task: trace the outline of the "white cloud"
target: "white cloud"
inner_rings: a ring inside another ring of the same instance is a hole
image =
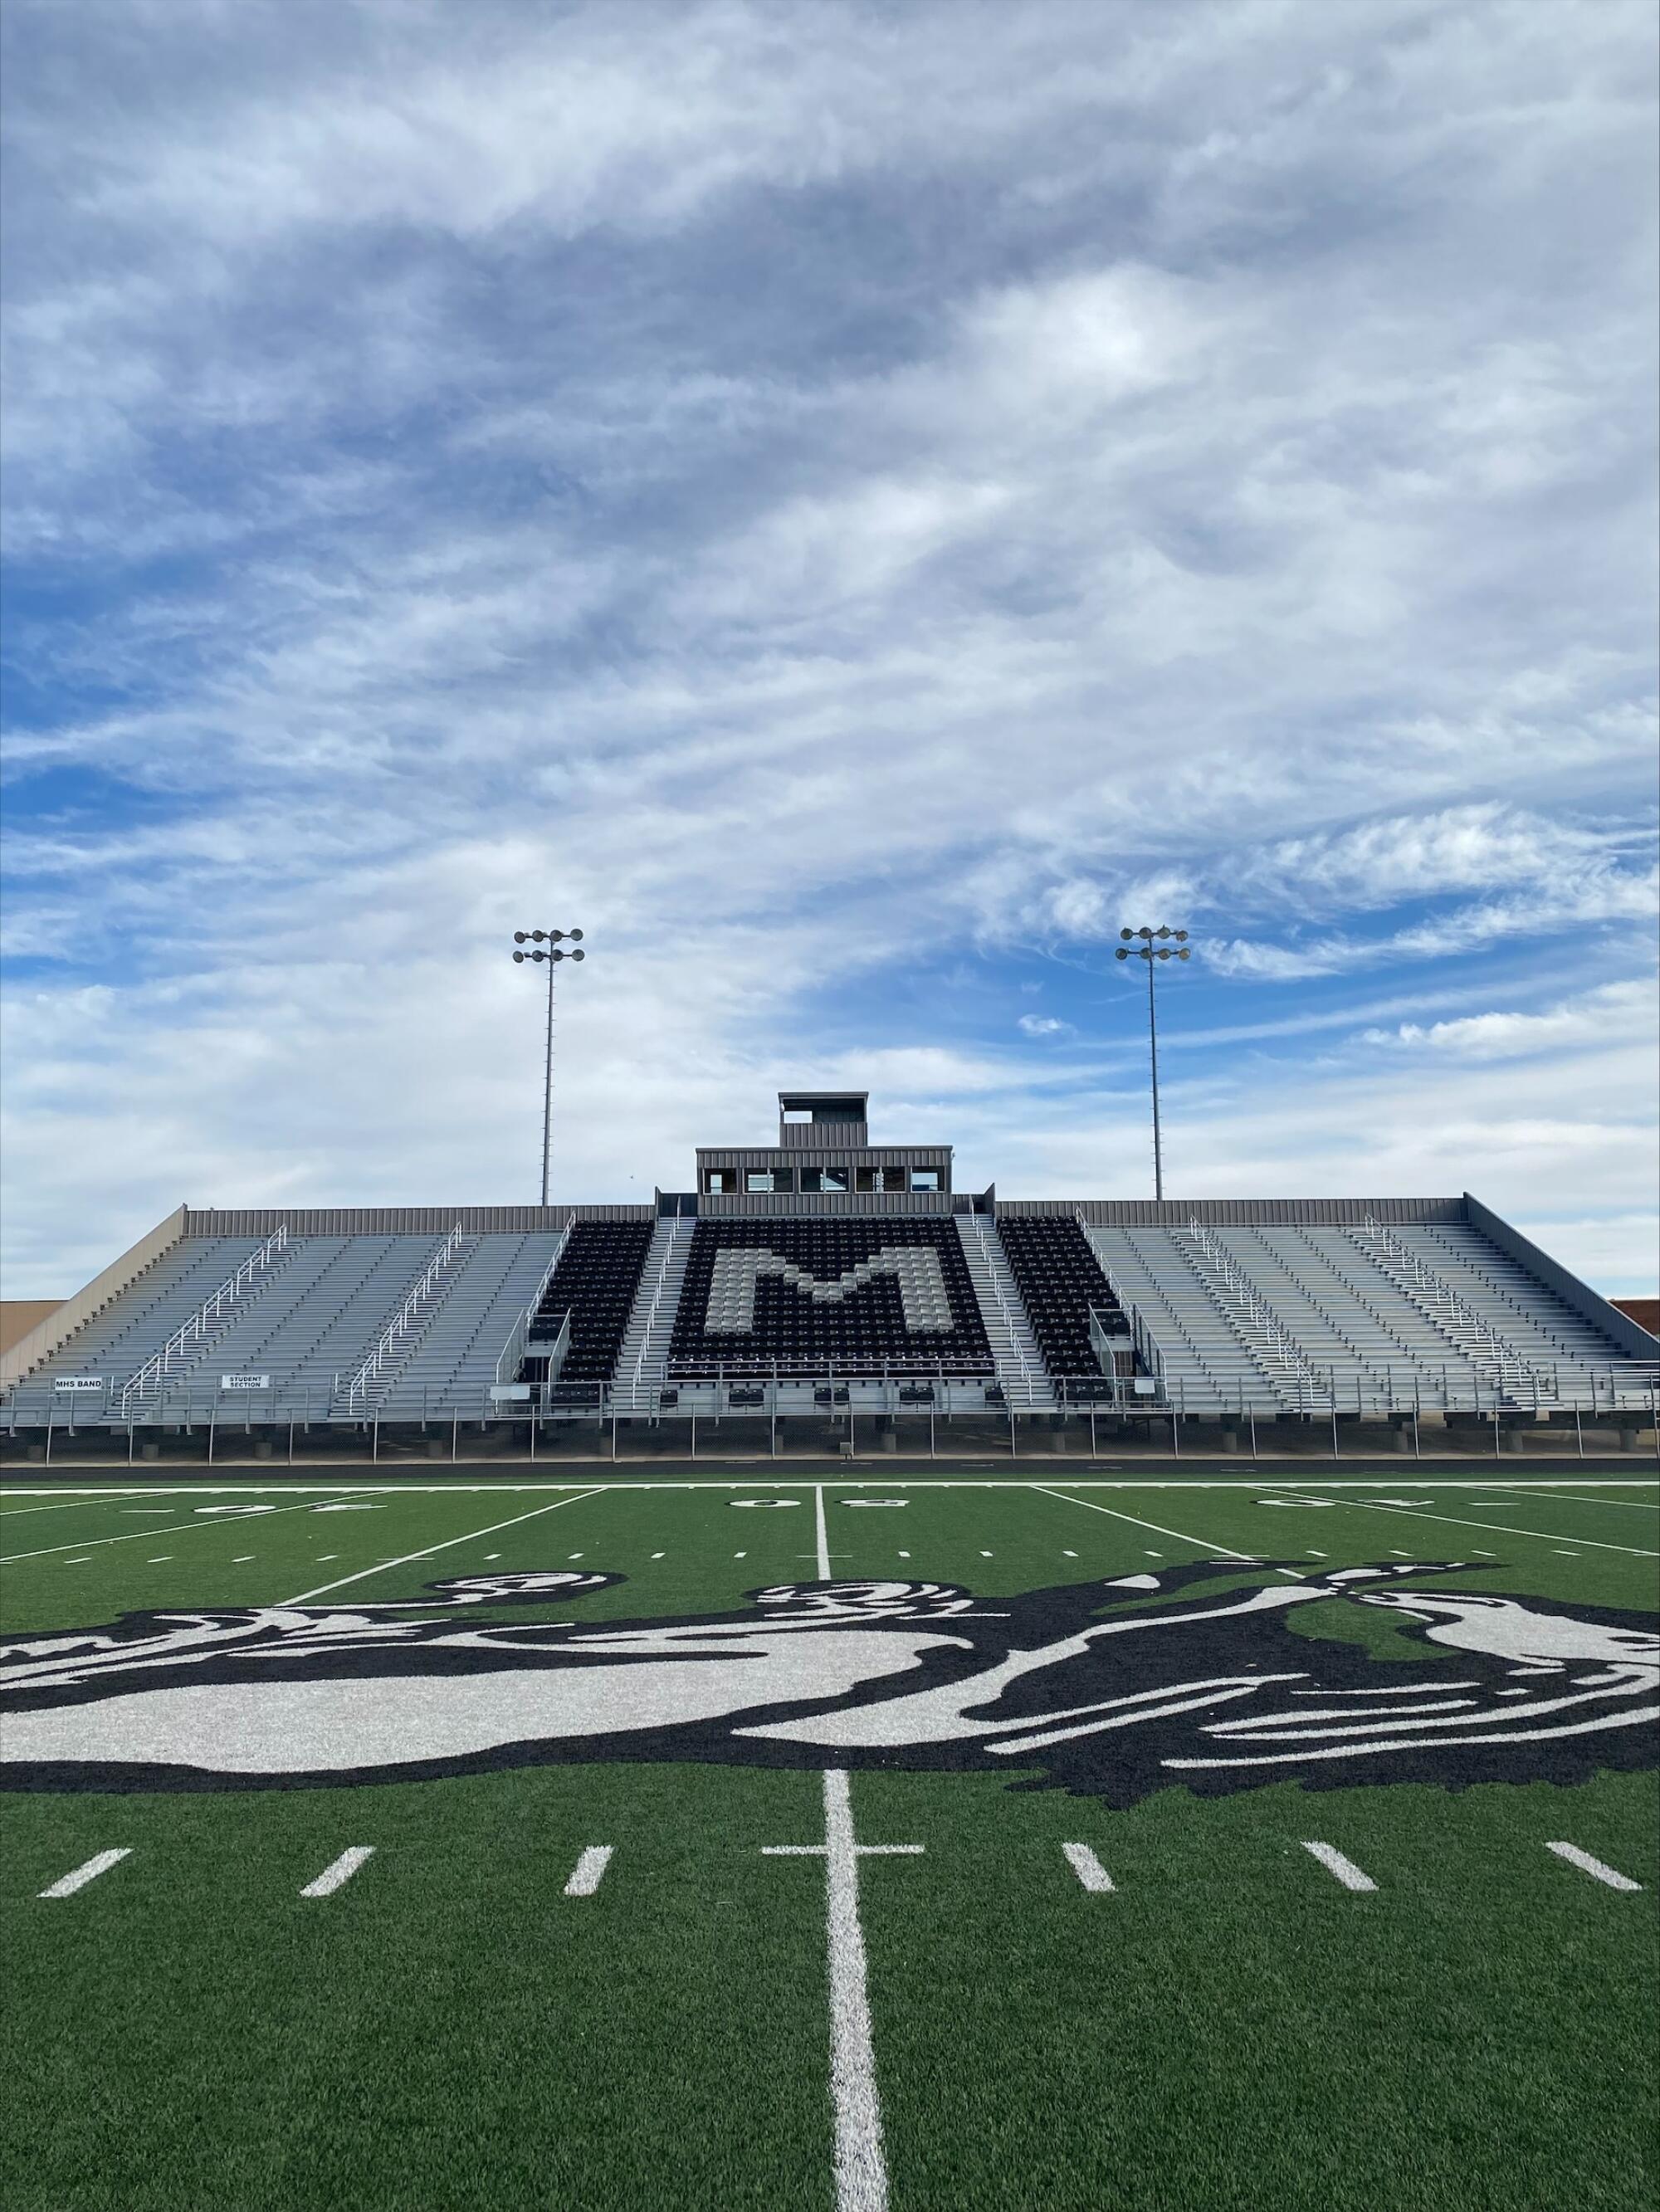
[[[1614,0],[1581,21],[1484,0],[1427,15],[1409,0],[1292,6],[823,8],[790,25],[742,3],[556,10],[479,0],[463,36],[432,0],[360,10],[176,0],[64,12],[24,0],[12,9],[8,526],[21,586],[13,586],[9,1233],[52,1287],[71,1251],[97,1257],[179,1196],[500,1194],[534,1153],[535,1025],[501,959],[503,932],[556,908],[593,935],[561,1048],[561,1186],[595,1196],[663,1179],[714,1126],[764,1127],[767,1092],[810,1064],[897,1092],[885,1118],[938,1117],[1001,1188],[1109,1188],[1143,1152],[1139,1097],[1113,1055],[1008,1054],[1011,998],[895,993],[930,963],[1052,957],[1070,989],[1127,921],[1194,928],[1171,1079],[1215,1125],[1205,1173],[1265,1189],[1302,1175],[1456,1174],[1421,1133],[1428,1113],[1485,1163],[1484,1127],[1601,1127],[1599,1040],[1557,990],[1563,929],[1584,941],[1616,1028],[1640,1030],[1639,931],[1652,909],[1649,283],[1643,228],[1649,9]],[[1597,1150],[1630,1164],[1623,1109],[1614,1133],[1549,1146],[1575,1219],[1620,1215]],[[1094,1014],[1055,995],[1017,1036],[1098,1035]],[[1312,1080],[1329,1126],[1280,1109]],[[1391,1150],[1382,1100],[1420,1133]],[[1292,1040],[1336,1032],[1315,1064]]]
[[[1043,1017],[1028,1014],[1018,1017],[1016,1026],[1025,1035],[1033,1037],[1054,1036],[1073,1033],[1073,1025],[1053,1017]]]

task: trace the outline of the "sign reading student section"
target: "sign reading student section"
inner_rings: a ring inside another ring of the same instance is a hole
[[[220,1383],[222,1390],[263,1390],[271,1388],[271,1376],[267,1374],[221,1374]]]

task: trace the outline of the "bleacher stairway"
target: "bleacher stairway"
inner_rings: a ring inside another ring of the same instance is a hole
[[[1027,1409],[1052,1408],[1056,1401],[1032,1328],[1007,1261],[994,1218],[986,1213],[957,1214],[956,1224],[1000,1383],[1010,1407]]]
[[[678,1215],[660,1218],[655,1224],[615,1369],[612,1404],[618,1413],[657,1413],[666,1381],[676,1316],[696,1224],[693,1218]]]

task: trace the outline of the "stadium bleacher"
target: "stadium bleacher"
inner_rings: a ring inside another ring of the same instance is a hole
[[[1196,1418],[1561,1417],[1612,1412],[1624,1426],[1645,1416],[1660,1378],[1652,1339],[1475,1199],[1015,1202],[953,1189],[950,1146],[869,1144],[865,1093],[784,1093],[776,1147],[700,1147],[696,1189],[633,1206],[179,1211],[0,1360],[0,1433],[15,1438],[46,1427],[175,1426],[221,1415],[246,1429],[277,1421],[423,1424],[432,1416],[656,1419],[664,1414],[995,1409],[1007,1420],[1087,1403]]]
[[[885,1217],[699,1221],[688,1260],[669,1358],[669,1375],[684,1379],[744,1373],[809,1377],[831,1374],[871,1376],[944,1372],[969,1377],[994,1372],[990,1346],[955,1225],[950,1218]],[[752,1322],[735,1328],[715,1281],[721,1255],[742,1252],[781,1261],[806,1280],[788,1280],[781,1269],[753,1277]],[[907,1313],[902,1271],[914,1251],[930,1255],[944,1291],[943,1306]],[[879,1262],[866,1281],[854,1278]]]
[[[649,1220],[575,1222],[537,1311],[533,1335],[553,1340],[569,1314],[571,1340],[558,1379],[565,1386],[606,1383],[611,1380],[652,1239],[653,1224]],[[535,1380],[546,1371],[547,1359],[531,1357],[524,1368],[526,1379]]]
[[[1130,1325],[1081,1228],[1074,1219],[1055,1216],[1011,1217],[998,1224],[1001,1243],[1049,1373],[1058,1378],[1081,1378],[1098,1370],[1089,1329],[1091,1310],[1102,1316],[1104,1333],[1130,1341]]]

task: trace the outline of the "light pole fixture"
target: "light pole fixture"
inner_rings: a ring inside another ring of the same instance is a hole
[[[547,997],[541,1189],[541,1203],[544,1207],[550,1203],[550,1127],[554,1022],[554,980],[556,963],[569,958],[581,963],[586,957],[579,944],[584,934],[581,928],[569,930],[538,928],[530,932],[514,931],[514,963],[545,963],[547,966]],[[576,950],[558,949],[568,939]],[[522,949],[528,942],[538,948],[527,952]]]
[[[1154,980],[1156,963],[1175,958],[1186,962],[1190,957],[1187,930],[1144,927],[1120,929],[1122,940],[1115,955],[1121,961],[1140,957],[1147,964],[1152,1103],[1156,1200],[1163,1200],[1161,1133],[1160,1130]]]

